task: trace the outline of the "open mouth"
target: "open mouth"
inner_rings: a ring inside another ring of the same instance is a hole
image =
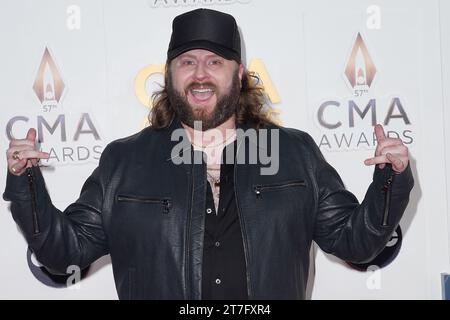
[[[199,103],[204,103],[208,101],[214,96],[215,92],[214,88],[209,86],[193,86],[188,89],[188,94],[192,99],[194,102]]]

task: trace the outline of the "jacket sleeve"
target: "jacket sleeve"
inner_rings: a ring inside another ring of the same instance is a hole
[[[10,210],[14,219],[21,229],[30,247],[35,254],[37,259],[51,272],[57,274],[65,274],[68,266],[75,265],[83,269],[100,257],[108,253],[107,239],[102,224],[102,207],[107,179],[105,160],[106,148],[98,166],[84,184],[79,199],[62,212],[52,205],[40,168],[36,167],[29,168],[25,173],[20,176],[13,175],[8,172],[4,199],[11,202]]]
[[[369,262],[383,250],[400,221],[409,201],[409,195],[414,183],[412,173],[409,165],[402,173],[397,174],[388,166],[381,170],[376,166],[374,170],[373,179],[361,204],[353,194],[345,189],[343,182],[334,168],[327,163],[314,141],[310,138],[314,166],[313,171],[317,204],[313,240],[326,252],[332,254],[346,261],[357,263]]]

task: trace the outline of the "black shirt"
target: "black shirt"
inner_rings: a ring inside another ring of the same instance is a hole
[[[209,182],[206,181],[207,185],[205,215],[205,226],[202,279],[202,299],[213,300],[217,299],[226,300],[235,300],[248,299],[246,279],[246,268],[241,229],[237,209],[234,188],[233,164],[226,164],[222,163],[220,173],[220,195],[219,199],[218,212],[216,213],[212,192]]]

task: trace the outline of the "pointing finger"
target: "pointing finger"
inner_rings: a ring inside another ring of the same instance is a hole
[[[381,155],[371,158],[367,159],[364,161],[365,165],[386,164],[384,163],[390,162],[387,159],[386,155]]]
[[[22,150],[18,155],[20,159],[47,159],[51,156],[50,155],[49,153],[32,150]]]
[[[17,146],[26,145],[30,146],[34,148],[35,146],[35,142],[27,139],[17,139],[15,140],[11,140],[9,146],[12,147]]]

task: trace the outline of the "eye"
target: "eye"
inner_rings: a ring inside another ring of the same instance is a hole
[[[220,59],[213,59],[209,61],[209,65],[211,65],[215,66],[220,65],[222,64],[222,60]]]
[[[181,64],[186,66],[190,66],[195,65],[195,61],[191,59],[185,59],[181,61]]]

